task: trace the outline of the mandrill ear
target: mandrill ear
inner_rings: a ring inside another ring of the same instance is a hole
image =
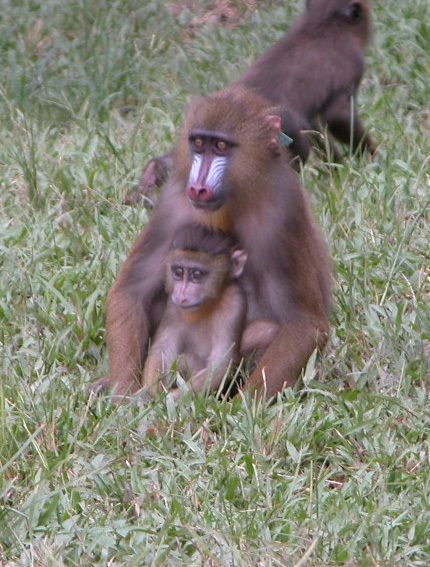
[[[232,264],[232,274],[234,279],[239,278],[243,272],[248,256],[246,252],[240,249],[237,249],[232,252],[231,258]]]
[[[269,138],[268,147],[273,155],[280,155],[281,151],[279,140],[279,136],[281,132],[281,118],[277,115],[271,114],[265,116],[265,121],[269,129]]]
[[[343,14],[346,18],[353,23],[358,23],[362,19],[363,15],[363,8],[362,3],[358,0],[352,0],[347,6],[344,10]]]

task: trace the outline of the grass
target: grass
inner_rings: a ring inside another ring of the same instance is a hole
[[[430,290],[429,216],[430,194],[430,8],[426,0],[405,2],[374,0],[375,36],[368,54],[368,69],[360,95],[361,114],[380,147],[375,160],[346,158],[341,166],[325,166],[313,157],[302,177],[331,248],[336,280],[330,344],[322,360],[309,362],[302,389],[288,392],[271,408],[240,399],[225,403],[193,396],[175,405],[168,395],[146,406],[111,407],[106,399],[87,399],[87,385],[106,371],[104,312],[106,294],[148,213],[120,205],[121,199],[134,185],[146,159],[164,152],[172,142],[186,102],[193,93],[209,92],[234,79],[254,58],[280,36],[300,10],[302,2],[265,1],[253,12],[236,3],[243,15],[238,28],[202,26],[190,34],[188,25],[210,2],[200,1],[174,19],[166,2],[24,1],[2,3],[0,123],[0,331],[1,355],[0,414],[0,564],[18,566],[136,565],[275,566],[279,565],[422,566],[430,565],[430,442],[429,438]]]

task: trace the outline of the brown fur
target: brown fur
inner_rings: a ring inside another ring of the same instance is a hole
[[[255,352],[260,353],[272,343],[280,329],[280,325],[272,321],[264,320],[255,320],[248,325],[245,330],[241,339],[240,351],[243,356],[246,356]]]
[[[274,104],[284,105],[286,128],[288,132],[288,114],[292,112],[293,122],[297,119],[301,129],[309,129],[316,126],[319,121],[328,127],[332,134],[342,142],[349,144],[352,137],[353,150],[362,147],[374,152],[373,142],[365,132],[354,106],[353,130],[351,134],[351,98],[355,97],[364,71],[364,52],[371,33],[370,5],[368,0],[308,0],[306,12],[291,29],[287,35],[255,62],[238,83],[252,89]]]
[[[270,397],[294,384],[314,348],[325,343],[330,303],[330,281],[329,262],[323,240],[312,218],[305,193],[284,154],[269,147],[274,135],[266,118],[270,110],[262,99],[242,89],[231,88],[193,102],[187,115],[186,124],[178,143],[173,171],[148,225],[136,242],[108,296],[107,313],[107,327],[110,375],[100,386],[109,385],[119,394],[135,391],[139,385],[149,340],[157,329],[165,304],[163,260],[167,254],[172,236],[187,223],[202,222],[213,228],[227,228],[249,255],[241,281],[247,297],[247,324],[260,320],[270,321],[279,325],[279,332],[259,360],[256,368],[245,387]],[[227,199],[221,209],[214,212],[196,210],[186,196],[187,181],[192,158],[187,137],[188,129],[207,124],[219,132],[223,127],[237,142],[224,181]],[[216,226],[221,219],[223,227]]]
[[[241,275],[246,258],[244,251],[234,250],[233,240],[227,234],[208,230],[200,225],[190,225],[176,234],[166,261],[166,292],[169,298],[166,309],[148,354],[143,373],[143,392],[149,391],[154,395],[157,391],[160,380],[169,370],[173,362],[179,360],[183,375],[189,379],[189,387],[194,391],[218,389],[231,363],[237,363],[240,358],[240,341],[246,314],[246,302],[243,292],[235,280]],[[192,308],[181,308],[171,300],[176,285],[181,286],[188,301],[195,298],[190,289],[191,285],[198,290],[200,304]],[[180,278],[176,282],[171,273],[172,266],[179,267],[185,271],[196,268],[205,272],[204,278],[196,284]],[[234,266],[233,254],[242,259]],[[181,392],[176,388],[172,394],[179,398]]]
[[[205,306],[195,312],[179,314],[177,309],[172,303],[168,303],[166,310],[154,339],[153,345],[149,351],[143,374],[143,389],[149,388],[153,395],[157,392],[160,378],[167,372],[174,361],[181,357],[181,364],[186,370],[182,372],[188,380],[189,386],[193,391],[214,390],[219,387],[231,364],[240,361],[240,338],[243,327],[246,310],[246,299],[237,283],[231,281],[220,293],[220,297],[209,308]],[[174,398],[180,396],[179,390],[173,389]]]
[[[352,141],[353,150],[366,149],[372,154],[375,150],[373,142],[361,123],[355,105],[353,109],[353,132],[351,132],[351,109],[365,68],[364,53],[371,34],[370,0],[308,0],[306,11],[285,36],[254,63],[236,84],[253,90],[273,105],[278,106],[282,121],[282,129],[294,140],[288,149],[293,165],[297,170],[300,161],[305,162],[310,152],[310,143],[303,131],[328,129],[342,143],[348,144]],[[150,160],[145,168],[136,191],[125,198],[126,204],[133,204],[142,199],[142,195],[150,196],[155,188],[161,186],[171,169],[172,161],[170,154]],[[334,144],[329,144],[330,159],[340,160],[340,155]],[[322,148],[326,149],[321,132],[311,139]],[[353,16],[355,9],[358,16],[356,21]]]

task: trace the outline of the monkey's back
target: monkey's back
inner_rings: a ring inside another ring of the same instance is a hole
[[[367,26],[358,32],[340,24],[338,20],[329,19],[321,23],[312,21],[306,14],[282,39],[257,60],[238,82],[244,86],[253,90],[273,103],[285,106],[311,121],[333,98],[343,94],[350,96],[354,93],[359,84],[364,71],[363,51],[369,31]]]

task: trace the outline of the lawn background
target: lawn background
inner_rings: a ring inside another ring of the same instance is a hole
[[[368,68],[359,96],[359,109],[380,150],[374,160],[346,156],[341,166],[325,165],[314,155],[301,175],[331,248],[336,279],[330,343],[321,361],[310,360],[301,390],[287,392],[278,403],[269,407],[238,399],[229,403],[193,396],[176,404],[162,396],[148,406],[111,407],[107,399],[87,399],[87,385],[106,371],[104,312],[106,295],[132,243],[149,216],[145,209],[122,206],[122,197],[132,189],[146,160],[169,149],[186,104],[192,94],[213,91],[238,77],[253,60],[286,31],[304,3],[293,0],[230,3],[238,15],[224,25],[205,23],[211,3],[205,0],[184,2],[75,0],[2,1],[0,16],[0,267],[0,564],[25,566],[138,565],[273,566],[277,565],[426,566],[430,564],[430,442],[429,438],[430,280],[430,6],[427,0],[375,0],[375,36],[368,52]]]

